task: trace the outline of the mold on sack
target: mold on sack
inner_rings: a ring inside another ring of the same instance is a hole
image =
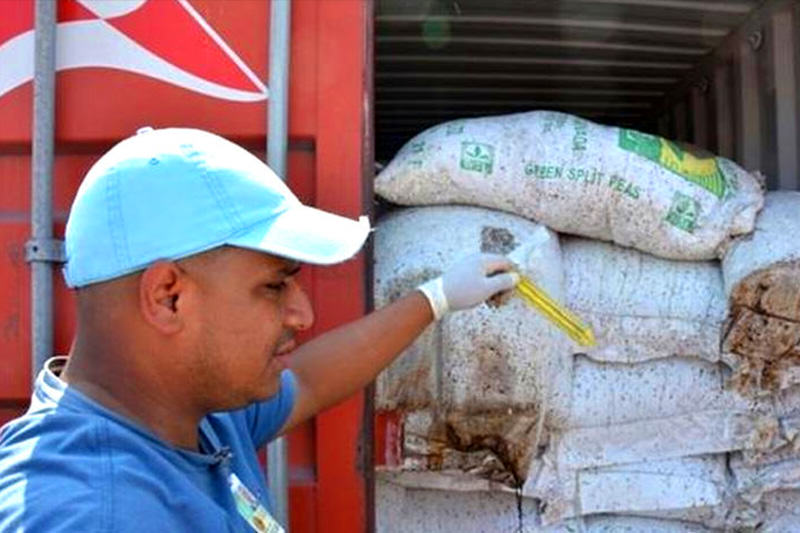
[[[800,210],[800,192],[772,192],[767,194],[764,208],[757,219],[755,233],[733,243],[724,258],[722,264],[729,304],[729,312],[722,345],[724,357],[735,369],[731,382],[739,391],[751,393],[775,392],[800,382],[800,244],[794,239],[787,239],[785,235],[796,235],[800,230],[800,221],[796,215]]]
[[[486,226],[481,229],[481,244],[480,251],[486,253],[492,253],[506,255],[515,250],[518,246],[513,234],[504,228],[498,228]]]
[[[458,471],[512,488],[522,487],[534,451],[528,444],[534,436],[540,414],[532,410],[513,413],[513,418],[507,413],[500,414],[494,411],[483,413],[441,413],[419,412],[409,414],[404,431],[404,468],[411,471],[438,472],[449,472]]]
[[[547,428],[562,425],[568,413],[571,369],[569,339],[515,297],[500,306],[483,305],[448,315],[428,328],[376,381],[376,407],[380,410],[403,411],[401,458],[398,472],[460,473],[517,488],[526,476],[531,457],[546,438]],[[402,210],[380,221],[376,231],[375,303],[381,306],[444,270],[458,258],[480,252],[511,254],[521,270],[533,278],[556,299],[564,299],[560,249],[555,235],[544,227],[511,214],[473,207],[440,206]]]

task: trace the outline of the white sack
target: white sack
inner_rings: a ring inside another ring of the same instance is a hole
[[[778,420],[770,414],[725,410],[713,411],[703,411],[614,425],[569,429],[556,443],[556,464],[565,469],[573,469],[624,464],[738,450],[768,450],[773,448],[779,436]]]
[[[796,421],[800,414],[800,387],[796,386],[777,392],[771,399],[774,403],[776,409],[776,413],[781,419],[782,423],[786,423],[794,428],[793,433],[790,435],[788,440],[794,440],[797,435],[798,430]]]
[[[663,520],[613,515],[607,516],[590,517],[579,521],[581,528],[564,529],[572,533],[659,533],[706,533],[712,531],[702,526],[681,521]]]
[[[572,428],[580,427],[609,426],[639,421],[651,421],[679,415],[708,411],[747,411],[753,406],[753,402],[724,387],[724,377],[719,365],[691,358],[671,358],[635,364],[619,364],[599,363],[578,355],[575,359],[573,374],[572,400],[568,426]]]
[[[501,306],[481,305],[473,309],[450,314],[427,330],[398,360],[379,376],[377,383],[376,406],[383,410],[429,410],[431,423],[418,430],[420,440],[442,441],[442,450],[485,449],[500,453],[504,462],[517,468],[516,475],[523,476],[533,450],[546,427],[564,419],[569,407],[571,360],[571,340],[516,297]],[[534,279],[557,300],[564,300],[561,258],[557,237],[545,227],[514,215],[473,207],[444,206],[404,210],[382,220],[376,229],[375,252],[375,304],[381,307],[439,274],[460,257],[482,251],[513,255],[522,271]],[[437,470],[437,460],[431,456],[430,469]]]
[[[598,346],[582,349],[588,356],[598,361],[633,362],[673,356],[696,357],[710,361],[719,360],[722,322],[725,318],[727,306],[719,264],[715,262],[692,262],[665,260],[636,251],[597,241],[561,237],[567,305],[593,328]]]
[[[758,530],[761,533],[800,533],[800,491],[792,490],[784,490],[770,493],[765,496],[763,501],[764,513],[764,518],[762,523]]]
[[[754,273],[782,264],[800,261],[800,191],[780,191],[766,193],[764,208],[756,219],[754,233],[750,236],[734,240],[722,261],[722,265],[726,294],[731,297],[745,280]],[[765,301],[766,305],[774,305],[769,309],[775,314],[789,318],[796,318],[800,312],[796,307],[781,309],[774,306],[778,301]]]
[[[718,515],[724,515],[723,507],[727,483],[725,457],[720,455],[693,457],[582,469],[563,469],[543,461],[544,466],[528,479],[523,490],[525,495],[543,500],[543,521],[548,524],[560,522],[568,518],[596,514],[644,515],[652,517],[700,521],[704,520],[713,521]]]
[[[756,229],[752,236],[736,240],[722,261],[725,288],[730,300],[730,324],[722,346],[737,369],[736,383],[744,389],[780,390],[800,382],[800,238],[800,192],[772,192],[767,194],[765,206],[756,221]]]
[[[522,533],[545,533],[540,527],[536,504],[533,500],[524,500],[518,509],[518,501],[513,493],[495,492],[452,492],[437,490],[407,489],[399,485],[379,480],[376,484],[376,529],[378,533],[518,533],[521,511]],[[545,530],[554,533],[566,530]]]
[[[508,487],[517,487],[526,477],[532,454],[545,438],[544,430],[538,423],[542,420],[524,411],[516,411],[512,408],[502,411],[478,413],[447,412],[436,408],[405,412],[402,421],[402,433],[401,460],[399,465],[384,467],[385,473],[397,475],[395,482],[422,488],[446,488],[450,490],[473,490],[484,487],[499,489],[499,484],[504,484]]]
[[[749,503],[758,503],[765,494],[775,491],[800,490],[800,455],[789,446],[782,449],[756,458],[751,457],[744,453],[733,455],[730,461],[730,467],[736,482],[735,490],[738,497]]]
[[[376,484],[376,532],[381,533],[595,533],[703,533],[710,531],[699,525],[673,520],[665,520],[617,515],[597,516],[566,520],[558,524],[544,525],[540,519],[535,499],[524,498],[520,501],[512,492],[454,492],[408,488],[389,482],[379,480]]]
[[[599,125],[578,117],[550,111],[534,111],[528,113],[460,120],[442,124],[422,132],[406,144],[376,179],[375,191],[392,202],[408,205],[443,204],[473,204],[512,212],[543,223],[557,231],[614,242],[667,258],[701,260],[719,256],[730,237],[751,232],[755,216],[764,201],[759,180],[725,158],[693,155],[674,143],[631,130]]]

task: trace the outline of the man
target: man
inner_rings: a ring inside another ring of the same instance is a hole
[[[313,315],[308,298],[295,278],[302,263],[331,264],[351,258],[365,242],[370,225],[304,206],[265,165],[241,147],[199,129],[145,129],[109,150],[90,170],[77,193],[67,225],[65,279],[77,292],[77,333],[68,358],[51,358],[37,380],[28,413],[4,427],[0,437],[0,531],[70,532],[237,531],[267,530],[269,501],[255,451],[265,443],[365,386],[434,320],[450,310],[469,308],[516,284],[511,262],[501,256],[479,255],[464,259],[443,275],[384,308],[295,348],[294,334],[312,326]]]

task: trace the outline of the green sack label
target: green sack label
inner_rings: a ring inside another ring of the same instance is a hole
[[[424,152],[425,146],[425,141],[412,141],[409,145],[409,150],[412,154],[416,154]]]
[[[676,191],[672,204],[666,217],[666,221],[677,228],[692,234],[695,229],[700,211],[700,207],[697,201],[691,197]]]
[[[461,168],[465,170],[480,172],[486,174],[491,174],[493,169],[494,153],[494,147],[490,144],[463,141],[462,144],[460,164]]]
[[[627,129],[620,128],[619,147],[625,150],[635,153],[652,161],[692,183],[723,199],[728,191],[727,181],[718,164],[716,158],[699,158],[690,153],[671,142],[659,137]]]
[[[463,133],[464,128],[464,124],[460,122],[453,122],[455,123],[450,123],[446,125],[446,135],[452,135],[459,134]]]

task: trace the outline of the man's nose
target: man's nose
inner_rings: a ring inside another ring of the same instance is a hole
[[[313,325],[314,319],[314,315],[310,300],[306,292],[296,280],[289,281],[289,289],[286,301],[285,314],[285,322],[287,326],[297,331],[301,331],[309,329]]]

